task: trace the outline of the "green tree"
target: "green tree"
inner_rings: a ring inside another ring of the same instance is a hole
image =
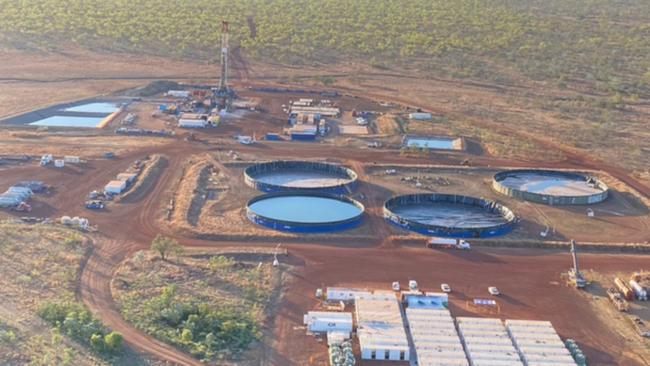
[[[101,352],[104,350],[104,343],[103,338],[101,334],[95,333],[90,338],[90,343],[94,351]]]
[[[104,336],[104,341],[106,350],[112,353],[114,353],[120,351],[122,347],[123,341],[123,336],[118,332],[113,331]]]
[[[157,251],[160,255],[162,260],[166,260],[167,253],[177,253],[182,252],[182,248],[175,239],[163,236],[159,234],[152,240],[151,246],[151,250]]]

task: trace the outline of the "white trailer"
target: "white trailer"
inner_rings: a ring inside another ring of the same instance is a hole
[[[435,248],[448,249],[458,249],[469,250],[471,247],[470,243],[466,241],[461,239],[445,238],[434,237],[427,240],[426,247],[431,249]]]

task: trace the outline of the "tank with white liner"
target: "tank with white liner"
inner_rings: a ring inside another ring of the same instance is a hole
[[[634,280],[630,280],[629,282],[630,286],[634,292],[635,295],[638,300],[643,301],[647,301],[647,292],[638,282]]]

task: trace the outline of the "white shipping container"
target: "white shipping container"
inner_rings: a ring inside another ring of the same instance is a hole
[[[65,165],[65,161],[61,159],[58,159],[54,161],[54,166],[58,168],[63,168]]]
[[[64,159],[63,159],[65,163],[79,163],[80,161],[80,160],[79,156],[64,156]]]
[[[202,119],[179,119],[178,126],[178,127],[185,128],[202,128],[206,127],[207,123],[207,121]]]

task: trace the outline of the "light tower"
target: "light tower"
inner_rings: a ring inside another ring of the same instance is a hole
[[[228,57],[228,52],[229,24],[227,21],[223,21],[222,24],[221,49],[221,60],[220,58],[221,66],[221,71],[220,78],[219,91],[227,90]]]
[[[571,240],[570,243],[571,249],[570,251],[572,255],[573,263],[573,268],[570,269],[568,273],[570,283],[577,288],[584,288],[587,284],[587,282],[582,274],[579,269],[577,251],[577,246],[575,240]]]
[[[221,50],[221,54],[220,59],[221,65],[220,80],[218,88],[214,92],[218,108],[223,109],[230,110],[232,106],[232,101],[235,96],[234,91],[228,86],[228,54],[229,44],[228,46],[229,38],[229,21],[222,21]]]

